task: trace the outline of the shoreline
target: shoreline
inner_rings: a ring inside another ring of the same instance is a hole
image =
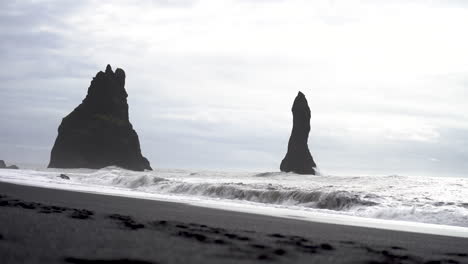
[[[383,263],[392,262],[425,263],[431,261],[458,263],[468,262],[468,239],[461,238],[360,227],[330,224],[207,208],[178,203],[95,194],[20,185],[0,182],[0,239],[0,255],[5,263],[38,262],[61,263],[98,263],[105,260],[109,263],[184,263],[189,258],[192,263],[257,263],[261,260],[273,261],[279,263],[311,263],[309,261],[343,263]]]
[[[0,183],[14,184],[33,187],[51,189],[119,197],[157,201],[181,204],[205,208],[243,213],[248,213],[260,215],[320,223],[380,229],[385,230],[417,233],[465,238],[468,238],[468,228],[459,226],[455,226],[406,221],[363,217],[312,211],[306,211],[287,208],[273,207],[244,204],[237,204],[231,201],[226,202],[209,200],[198,199],[193,197],[183,197],[186,199],[174,199],[173,196],[168,195],[143,192],[136,192],[132,190],[117,188],[118,191],[112,192],[108,189],[101,189],[100,186],[70,185],[71,182],[48,183],[49,186],[43,186],[39,184],[15,180],[6,181],[0,178]]]

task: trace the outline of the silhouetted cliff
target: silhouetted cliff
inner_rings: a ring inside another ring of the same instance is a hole
[[[49,168],[100,168],[113,165],[127,169],[141,171],[145,169],[151,170],[149,162],[141,153],[139,139],[129,120],[128,112],[127,95],[125,88],[125,72],[118,67],[114,73],[108,64],[105,72],[100,71],[92,80],[86,97],[80,105],[64,118],[58,129],[58,135],[52,150]]]
[[[280,170],[286,172],[293,172],[301,174],[315,174],[315,169],[316,165],[312,157],[308,148],[308,138],[310,130],[310,109],[307,101],[303,93],[299,92],[292,106],[293,120],[293,126],[291,135],[289,140],[287,153],[280,166]]]

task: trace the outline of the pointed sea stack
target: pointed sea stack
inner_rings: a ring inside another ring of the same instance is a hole
[[[310,109],[307,101],[303,93],[299,92],[292,106],[293,120],[293,126],[291,135],[289,140],[287,153],[280,166],[280,170],[284,172],[294,172],[300,174],[315,174],[316,165],[312,157],[308,148],[308,138],[310,130]]]
[[[48,168],[88,168],[97,169],[109,166],[118,166],[126,169],[140,171],[151,170],[149,162],[141,153],[139,139],[129,120],[128,112],[127,95],[125,88],[125,72],[118,67],[114,73],[108,64],[105,72],[100,71],[92,80],[86,97],[80,105],[64,118],[58,129],[58,135],[51,152],[51,159]]]

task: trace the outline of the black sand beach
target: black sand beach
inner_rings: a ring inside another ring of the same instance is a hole
[[[183,204],[109,196],[0,183],[0,263],[260,263],[264,262],[283,263],[468,263],[468,239],[318,223],[197,207]]]

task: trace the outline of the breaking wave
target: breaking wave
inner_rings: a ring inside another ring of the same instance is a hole
[[[220,183],[194,183],[174,181],[159,177],[145,175],[136,177],[123,176],[114,178],[111,182],[112,185],[116,185],[134,189],[139,188],[149,192],[169,194],[193,195],[219,199],[237,200],[268,204],[295,206],[334,210],[347,210],[359,206],[372,206],[379,203],[363,198],[361,194],[340,190],[332,191],[308,190],[298,190],[294,188],[286,188],[282,186],[276,186],[269,184]],[[367,194],[366,197],[373,196]]]
[[[363,176],[299,175],[292,173],[275,172],[251,173],[247,172],[193,171],[174,169],[159,170],[150,172],[133,172],[114,167],[110,167],[99,170],[64,170],[58,169],[36,170],[4,170],[0,176],[0,180],[18,182],[34,182],[39,185],[59,184],[70,186],[87,186],[108,189],[113,193],[131,190],[136,193],[155,194],[177,200],[207,200],[211,202],[235,203],[238,207],[247,204],[261,207],[280,208],[322,212],[374,218],[452,225],[468,227],[468,178],[433,177],[392,175],[386,176]],[[64,172],[71,180],[66,180],[56,177]]]
[[[375,202],[362,199],[358,195],[345,191],[322,192],[320,191],[298,191],[260,190],[241,188],[231,185],[192,184],[183,183],[163,188],[161,189],[167,193],[171,193],[195,195],[208,196],[206,197],[236,200],[242,200],[259,203],[289,205],[298,205],[306,207],[334,210],[346,210],[356,206],[368,206],[375,205]]]

